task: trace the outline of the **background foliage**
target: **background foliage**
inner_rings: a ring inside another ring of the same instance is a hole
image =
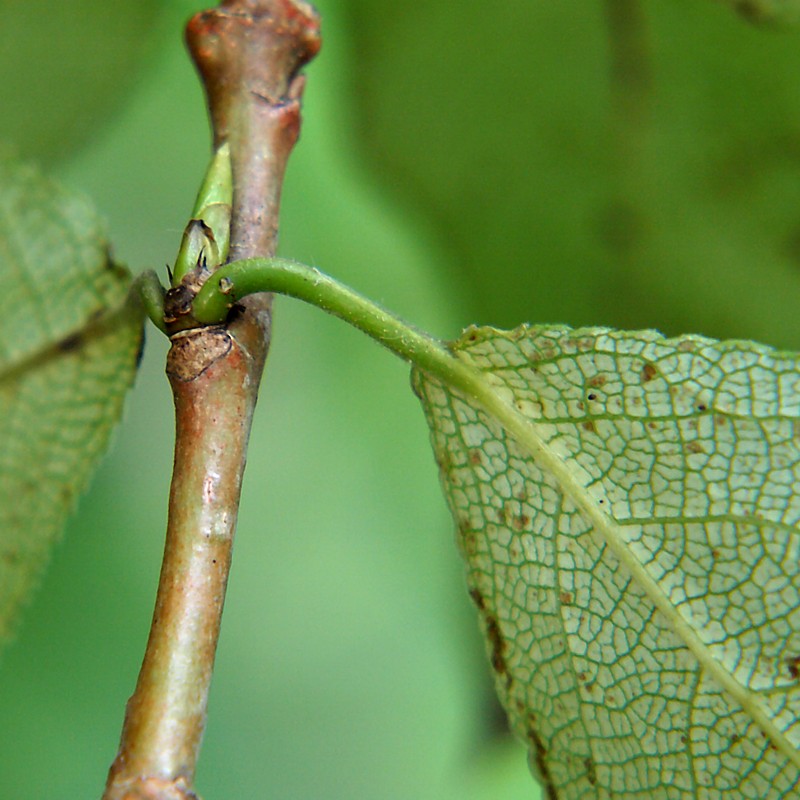
[[[658,327],[670,335],[686,331],[800,347],[800,54],[796,33],[750,28],[720,4],[668,0],[581,3],[580,14],[544,0],[458,1],[398,5],[369,0],[323,1],[324,51],[310,69],[303,138],[290,166],[283,213],[281,253],[319,266],[439,335],[452,338],[468,321],[511,326],[523,321]],[[497,713],[420,410],[408,387],[407,369],[342,325],[289,300],[278,301],[273,346],[251,446],[234,566],[198,784],[206,797],[368,798],[535,798],[522,756]],[[44,584],[0,668],[0,729],[10,746],[0,748],[0,794],[21,799],[98,796],[116,747],[125,700],[133,688],[148,628],[160,560],[171,457],[171,402],[163,373],[165,342],[151,329],[144,365],[115,446],[71,523]],[[1,135],[71,185],[90,193],[108,218],[118,255],[136,270],[171,262],[207,157],[208,136],[200,89],[178,39],[182,21],[205,3],[173,0],[104,3],[82,0],[60,10],[42,2],[14,6],[0,31]]]

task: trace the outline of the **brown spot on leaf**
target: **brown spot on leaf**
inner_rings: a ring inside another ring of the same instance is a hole
[[[499,675],[504,677],[507,687],[512,682],[505,660],[505,655],[507,644],[502,636],[497,618],[489,609],[486,599],[477,587],[471,587],[468,594],[484,619],[485,633],[490,646],[490,660],[493,670]]]
[[[470,449],[468,457],[470,465],[476,466],[481,464],[483,459],[481,451],[477,449]]]
[[[546,759],[547,753],[547,748],[536,730],[532,726],[533,720],[529,719],[529,724],[526,732],[527,737],[531,744],[531,756],[544,792],[544,796],[549,800],[558,800],[558,794]]]
[[[592,786],[596,785],[597,780],[596,773],[595,765],[593,760],[591,757],[587,757],[584,761],[584,766],[586,770],[587,780]]]
[[[81,334],[77,333],[66,337],[57,344],[57,349],[63,353],[69,353],[79,349],[83,341]]]
[[[480,611],[483,611],[485,608],[485,600],[483,596],[477,588],[473,587],[469,589],[469,595],[473,602]]]
[[[643,383],[646,383],[654,379],[657,375],[657,371],[655,366],[650,363],[646,363],[643,368],[641,372],[641,378]]]
[[[800,680],[800,656],[794,656],[786,659],[786,661],[789,673],[794,680]]]
[[[504,677],[508,686],[512,682],[505,659],[505,653],[507,649],[507,645],[502,636],[498,622],[495,616],[484,609],[483,611],[486,628],[486,635],[491,647],[490,659],[493,670],[499,675]]]
[[[588,384],[591,387],[599,388],[605,385],[607,381],[607,376],[602,374],[598,374],[589,379]]]
[[[519,515],[514,517],[512,524],[514,528],[518,531],[526,530],[530,522],[530,517],[524,514]]]
[[[698,441],[694,440],[687,443],[686,446],[686,450],[688,453],[697,454],[705,452],[702,444]]]
[[[574,598],[572,593],[567,591],[562,591],[559,596],[561,603],[565,605],[572,605]]]
[[[435,460],[439,469],[443,472],[448,472],[451,467],[451,462],[450,455],[448,451],[441,451],[435,453]]]
[[[589,420],[582,423],[581,427],[587,432],[596,433],[596,427],[594,421]]]
[[[464,534],[462,538],[464,553],[469,556],[473,556],[478,552],[477,538],[474,532],[469,532]]]

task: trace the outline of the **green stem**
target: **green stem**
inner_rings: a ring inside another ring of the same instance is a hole
[[[207,324],[220,323],[226,318],[234,303],[250,294],[268,291],[297,298],[320,308],[357,328],[403,359],[409,361],[422,370],[440,377],[450,385],[475,395],[477,371],[448,350],[442,342],[419,330],[367,298],[313,267],[283,259],[263,259],[255,258],[233,262],[214,273],[205,283],[192,304],[192,314],[197,321]]]

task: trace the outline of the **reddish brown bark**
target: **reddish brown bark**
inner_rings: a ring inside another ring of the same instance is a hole
[[[118,755],[110,771],[104,800],[196,800],[192,782],[205,724],[207,701],[227,582],[249,431],[270,336],[270,296],[258,295],[248,299],[227,325],[193,329],[174,334],[167,367],[176,407],[176,447],[165,552],[151,632],[137,686],[129,702]],[[298,136],[303,79],[297,72],[320,47],[318,16],[309,4],[288,0],[229,0],[216,9],[196,14],[187,27],[187,41],[206,88],[215,143],[230,142],[234,184],[230,259],[275,254],[280,194],[286,163]]]

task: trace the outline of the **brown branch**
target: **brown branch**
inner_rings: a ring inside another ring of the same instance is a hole
[[[270,297],[256,295],[227,326],[193,329],[175,334],[166,366],[176,406],[176,448],[165,551],[152,628],[136,689],[128,704],[119,752],[109,774],[104,800],[188,800],[196,798],[192,785],[205,722],[208,695],[229,568],[250,424],[269,343]],[[187,27],[187,39],[206,88],[216,144],[230,141],[234,181],[231,259],[275,253],[279,201],[285,166],[299,132],[302,78],[296,73],[319,49],[319,21],[310,5],[289,0],[227,0],[220,8],[196,14]]]
[[[290,0],[263,2],[256,0],[227,0],[221,8],[197,14],[187,26],[187,41],[203,80],[207,95],[216,146],[228,140],[231,146],[234,186],[233,217],[231,227],[231,260],[273,255],[276,241],[280,188],[287,160],[299,134],[300,102],[305,80],[297,71],[318,52],[320,44],[318,15],[309,4]]]

